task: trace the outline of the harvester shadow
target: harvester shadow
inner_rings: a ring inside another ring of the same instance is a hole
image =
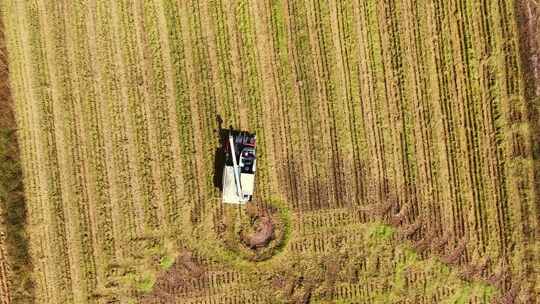
[[[222,146],[220,146],[215,149],[214,164],[214,170],[213,183],[215,187],[222,191],[223,173],[224,166],[226,160],[224,151]],[[221,138],[220,142],[223,143],[226,137],[222,136],[227,134],[225,129],[225,132],[221,132],[224,130],[220,130],[220,138]]]
[[[219,146],[215,149],[214,162],[214,170],[213,183],[215,187],[222,191],[223,173],[224,166],[226,161],[225,151],[223,146],[227,139],[229,129],[222,128],[223,120],[220,115],[216,115],[216,119],[218,128],[216,131],[218,138]]]

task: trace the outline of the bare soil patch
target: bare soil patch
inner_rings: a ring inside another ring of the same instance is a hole
[[[15,120],[13,110],[13,103],[9,86],[9,77],[8,79],[9,72],[4,38],[3,27],[1,20],[0,21],[0,128],[15,128]]]
[[[251,249],[258,249],[267,246],[269,242],[273,239],[274,235],[274,225],[271,214],[266,210],[254,210],[250,216],[251,226],[253,231],[241,231],[240,236],[243,243]]]
[[[519,23],[521,34],[521,47],[525,71],[526,71],[529,84],[535,96],[540,96],[540,4],[534,0],[522,0],[518,2]]]
[[[183,251],[177,258],[171,268],[158,277],[158,278],[151,293],[140,296],[140,303],[175,303],[175,297],[180,294],[186,294],[200,291],[200,289],[197,285],[198,280],[203,278],[209,274],[204,267],[196,262],[192,255],[192,253],[188,251]]]
[[[9,71],[3,23],[0,17],[0,296],[0,303],[5,304],[17,302],[33,303],[33,284],[30,277],[32,267],[29,259],[28,246],[25,227],[27,218],[26,204],[24,198],[22,179],[22,171],[19,159],[19,148],[17,140],[17,129],[14,111],[14,106],[9,83]]]
[[[536,219],[540,219],[540,103],[540,2],[537,0],[521,0],[516,3],[516,9],[520,34],[520,43],[521,61],[523,69],[526,89],[525,93],[527,112],[527,118],[530,128],[530,142],[533,164],[535,201]],[[535,258],[530,249],[526,252],[528,262],[526,268],[524,278],[518,278],[513,280],[513,284],[507,287],[507,293],[500,302],[503,303],[510,303],[508,299],[512,300],[515,296],[518,285],[524,286],[529,285],[525,298],[530,297],[534,294],[534,286],[538,286],[537,282],[533,279],[534,267],[538,262],[538,257]],[[533,225],[537,228],[527,228],[525,235],[531,242],[532,246],[537,246],[538,242],[534,242],[540,235],[540,229],[539,225]],[[517,140],[517,146],[526,152],[526,139]],[[523,284],[519,281],[528,281],[529,284]],[[526,153],[517,153],[519,157]],[[523,225],[529,225],[524,220]]]
[[[287,215],[287,211],[277,206],[273,203],[258,203],[255,202],[247,204],[244,211],[230,210],[226,210],[223,220],[219,225],[220,237],[224,243],[225,247],[234,252],[243,258],[252,261],[260,261],[268,259],[280,251],[283,247],[287,240],[290,228],[289,220]]]

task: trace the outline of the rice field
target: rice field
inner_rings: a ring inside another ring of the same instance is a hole
[[[415,1],[323,0],[94,1],[6,0],[0,4],[7,47],[11,93],[13,97],[28,214],[29,253],[32,259],[33,301],[39,303],[489,303],[493,300],[533,303],[540,295],[540,206],[535,184],[533,137],[521,50],[515,0],[491,1],[452,0]],[[222,230],[247,217],[245,208],[224,206],[214,180],[219,127],[232,127],[257,133],[258,158],[255,205],[278,207],[286,224],[286,237],[275,256],[260,263],[247,260],[228,247]]]

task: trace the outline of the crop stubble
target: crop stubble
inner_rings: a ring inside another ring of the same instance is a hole
[[[513,2],[434,1],[429,3],[410,1],[220,1],[153,1],[134,3],[128,1],[51,3],[44,1],[7,1],[2,8],[7,30],[10,61],[30,217],[31,247],[39,302],[66,303],[130,297],[121,273],[145,270],[152,257],[171,244],[189,245],[191,235],[200,238],[215,237],[207,219],[225,214],[213,185],[213,154],[218,144],[216,116],[222,116],[225,124],[257,132],[260,154],[256,200],[263,202],[273,198],[283,199],[294,214],[293,236],[285,254],[297,256],[334,252],[343,241],[355,248],[366,240],[349,235],[345,228],[370,221],[373,217],[362,207],[396,197],[398,208],[408,210],[407,225],[420,220],[430,224],[420,232],[424,237],[430,228],[440,235],[452,235],[452,244],[467,240],[461,263],[478,263],[483,256],[510,266],[514,279],[527,281],[523,289],[531,293],[536,287],[531,270],[539,258],[533,247],[539,211],[535,209],[534,179],[531,148]],[[373,290],[349,281],[338,282],[329,298],[364,299],[375,297]],[[433,298],[424,298],[425,303],[449,297],[455,291],[439,286]],[[240,278],[232,294],[241,299],[247,282]],[[393,262],[391,255],[372,270],[388,271]],[[333,228],[340,230],[335,245]]]

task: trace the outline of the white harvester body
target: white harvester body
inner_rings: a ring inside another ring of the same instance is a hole
[[[225,146],[226,156],[226,161],[223,172],[223,183],[222,190],[224,203],[237,204],[244,204],[252,199],[255,181],[256,162],[255,135],[240,133],[236,135],[229,134],[228,140]]]

